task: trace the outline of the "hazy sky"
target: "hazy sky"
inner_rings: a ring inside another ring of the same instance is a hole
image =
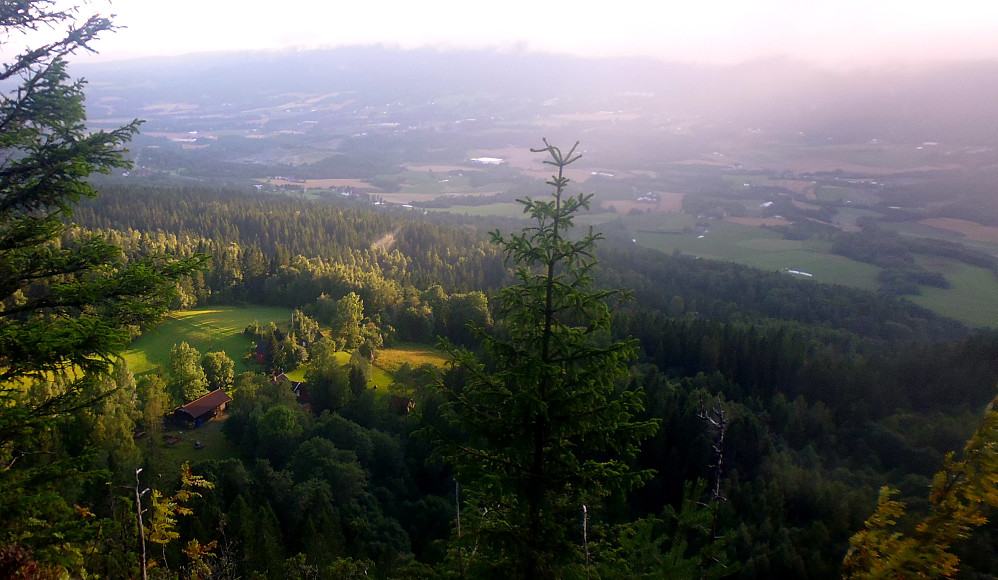
[[[998,58],[998,2],[991,0],[673,0],[556,1],[544,0],[427,0],[420,2],[409,0],[167,0],[116,0],[111,5],[95,0],[88,9],[117,14],[117,23],[128,28],[101,40],[97,47],[105,58],[242,49],[266,49],[294,46],[305,48],[357,44],[382,44],[405,47],[481,47],[522,48],[588,55],[649,55],[669,60],[731,62],[782,55],[830,65],[878,64],[891,61],[949,60],[955,58]]]

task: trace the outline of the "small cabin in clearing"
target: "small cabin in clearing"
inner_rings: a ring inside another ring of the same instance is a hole
[[[195,428],[210,420],[227,409],[232,398],[221,389],[217,389],[209,393],[175,409],[173,413],[173,421],[183,424],[191,425]]]

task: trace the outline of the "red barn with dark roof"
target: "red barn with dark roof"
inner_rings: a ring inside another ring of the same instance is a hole
[[[227,409],[232,398],[221,389],[217,389],[209,393],[175,409],[173,413],[174,420],[184,424],[192,424],[196,428]]]

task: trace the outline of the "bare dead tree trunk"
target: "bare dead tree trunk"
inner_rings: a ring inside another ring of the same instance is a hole
[[[587,580],[590,578],[590,556],[588,546],[588,512],[587,507],[584,503],[582,506],[583,518],[583,523],[582,527],[583,535],[583,540],[585,559],[586,576]]]
[[[141,549],[141,574],[142,580],[147,580],[147,559],[146,544],[144,534],[143,510],[141,500],[142,495],[148,492],[148,488],[144,490],[140,491],[140,483],[139,478],[142,468],[138,468],[135,472],[135,486],[136,508],[139,530]]]
[[[709,423],[715,431],[715,439],[712,448],[714,455],[714,464],[710,466],[715,472],[712,496],[713,501],[718,502],[723,501],[720,492],[724,453],[724,440],[728,424],[725,410],[719,397],[716,404],[710,411],[705,408],[703,399],[701,397],[701,408],[698,416]]]

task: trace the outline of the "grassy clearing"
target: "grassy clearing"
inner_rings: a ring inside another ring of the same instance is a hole
[[[920,257],[918,262],[929,270],[941,272],[952,285],[949,289],[921,287],[921,295],[909,297],[915,303],[932,310],[942,315],[956,319],[972,327],[998,328],[998,301],[994,300],[998,293],[998,281],[989,270],[960,263],[936,259],[929,260]]]
[[[435,208],[431,211],[439,211],[456,214],[460,214],[472,216],[491,216],[521,218],[527,219],[527,217],[523,212],[523,207],[520,203],[506,202],[472,206],[457,205],[447,208]]]
[[[440,351],[427,345],[411,343],[404,343],[391,348],[378,351],[375,365],[389,373],[395,374],[404,362],[415,368],[427,363],[442,369],[448,358]]]
[[[163,368],[168,365],[170,350],[174,344],[186,341],[202,353],[217,351],[222,351],[235,361],[235,370],[237,374],[251,369],[241,360],[251,346],[251,340],[242,335],[242,331],[252,322],[257,321],[262,325],[269,323],[290,320],[291,310],[284,308],[252,306],[248,307],[234,307],[227,306],[174,312],[161,323],[138,338],[123,355],[133,373],[137,375]]]
[[[397,366],[390,371],[375,365],[371,365],[370,369],[371,373],[368,379],[368,387],[384,392],[387,391],[388,386],[392,384],[394,371],[398,368]],[[297,382],[304,382],[306,373],[310,367],[310,363],[306,363],[292,371],[285,373],[289,380]],[[350,362],[352,353],[341,351],[334,354],[337,363],[341,366],[347,366]]]
[[[169,446],[160,435],[139,441],[138,444],[149,461],[149,468],[148,472],[153,480],[164,485],[170,484],[177,476],[180,466],[187,460],[193,465],[202,461],[218,461],[239,456],[238,448],[225,437],[220,429],[226,416],[222,415],[195,430],[184,430],[180,442]],[[204,449],[196,449],[194,445],[197,440],[204,443]],[[177,436],[179,431],[171,429],[164,432]]]
[[[762,253],[755,257],[741,259],[737,262],[753,267],[769,271],[781,270],[789,268],[814,274],[812,280],[824,283],[840,284],[875,292],[879,287],[878,275],[879,271],[877,267],[840,256],[818,252],[810,249],[795,249],[789,251]]]
[[[280,321],[290,317],[290,311],[282,308],[248,307],[220,307],[178,312],[136,341],[126,353],[126,358],[136,374],[152,371],[167,364],[170,348],[181,341],[186,341],[202,351],[223,350],[236,361],[236,373],[246,370],[240,357],[249,347],[250,341],[241,335],[242,330],[255,320],[263,324],[272,321]],[[223,436],[221,429],[225,416],[223,415],[195,430],[184,430],[181,442],[169,446],[160,435],[141,440],[138,444],[150,462],[148,471],[152,482],[163,489],[173,483],[183,462],[217,461],[239,456],[239,449]],[[377,365],[372,365],[368,386],[384,393],[393,380],[393,375],[404,362],[416,367],[428,363],[441,368],[446,360],[443,353],[427,345],[406,343],[379,352]],[[286,374],[292,381],[303,381],[308,364]],[[335,354],[338,364],[349,365],[351,355],[347,352],[339,352]],[[198,440],[204,443],[204,449],[197,449],[193,446]],[[179,431],[172,428],[164,432],[178,436]]]
[[[636,234],[637,243],[667,253],[678,250],[683,253],[713,259],[730,261],[769,271],[780,271],[790,268],[804,271],[813,274],[813,280],[828,283],[835,283],[874,291],[880,286],[877,278],[878,268],[829,253],[826,245],[821,242],[785,240],[779,233],[763,228],[716,221],[711,223],[710,231],[700,238],[691,233],[682,233],[643,231]]]
[[[843,187],[833,186],[818,186],[815,190],[815,194],[818,200],[823,202],[842,201],[851,200],[855,198],[856,194],[855,190]]]
[[[444,354],[434,348],[427,345],[412,343],[403,343],[394,347],[378,351],[374,365],[372,365],[368,385],[382,392],[386,391],[393,381],[393,376],[404,363],[408,363],[411,367],[417,367],[427,363],[439,368],[443,367],[447,360]]]
[[[291,381],[300,382],[304,382],[306,372],[310,367],[310,363],[307,362],[296,369],[284,373]],[[335,359],[340,366],[345,366],[350,362],[351,356],[350,352],[340,351],[333,354]]]
[[[382,393],[387,392],[388,387],[393,383],[393,376],[382,368],[371,365],[371,374],[368,378],[368,387],[373,388]]]

